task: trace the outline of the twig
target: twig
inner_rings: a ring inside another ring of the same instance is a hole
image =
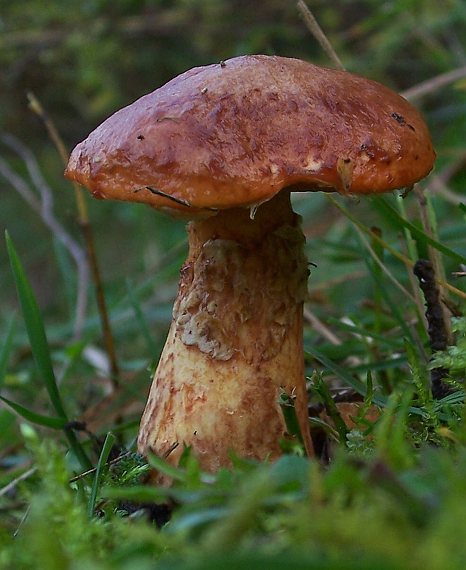
[[[303,0],[299,0],[297,3],[297,7],[301,14],[307,27],[317,40],[322,48],[329,58],[335,65],[338,69],[344,71],[345,68],[330,42],[310,10]]]
[[[461,67],[436,76],[408,89],[401,93],[402,96],[411,101],[433,92],[449,84],[466,77],[466,66]]]
[[[4,159],[0,158],[0,173],[22,197],[25,201],[40,217],[44,223],[62,244],[70,254],[77,268],[77,293],[74,328],[74,337],[79,338],[82,332],[87,306],[87,291],[89,279],[89,272],[85,254],[82,248],[68,233],[55,216],[53,209],[53,196],[51,190],[45,182],[36,161],[31,151],[11,135],[4,134],[0,136],[2,142],[17,153],[24,162],[28,171],[32,183],[39,195],[32,191],[24,179],[11,169]]]
[[[408,89],[401,93],[402,96],[411,101],[438,90],[443,87],[466,77],[466,65],[441,74],[420,83]],[[339,70],[345,70],[344,66],[313,14],[303,0],[298,0],[297,6],[308,28],[317,40],[324,51],[336,66]]]
[[[190,208],[192,207],[190,203],[184,200],[175,197],[162,191],[150,186],[146,186],[142,188],[139,188],[133,191],[135,193],[145,189],[149,190],[152,194],[158,195],[162,197],[166,198],[176,203],[184,206]]]
[[[457,206],[465,201],[464,196],[453,191],[445,184],[439,176],[433,175],[430,179],[429,186],[429,190],[439,195],[446,201]]]
[[[38,100],[32,92],[28,92],[27,96],[29,104],[29,108],[41,119],[45,126],[50,138],[54,144],[64,165],[66,166],[68,159],[68,152],[54,124],[46,113]],[[83,221],[88,221],[88,216],[87,207],[80,188],[77,184],[73,184],[80,222]]]
[[[436,175],[441,179],[443,183],[447,184],[457,173],[463,170],[466,166],[466,150],[462,149],[459,154],[455,157]]]
[[[0,489],[0,497],[4,496],[14,489],[19,483],[25,480],[31,476],[37,471],[37,467],[32,467],[11,481],[6,485]]]
[[[304,318],[312,327],[315,330],[324,338],[329,341],[333,345],[338,346],[342,344],[342,341],[312,312],[309,308],[305,307],[303,313]]]
[[[111,372],[111,380],[114,390],[119,386],[119,371],[114,344],[99,267],[94,242],[91,225],[90,225],[86,202],[83,195],[82,190],[78,184],[74,183],[73,185],[78,212],[78,223],[81,229],[85,241],[88,258],[94,285],[105,347],[109,359]],[[52,141],[55,145],[65,166],[68,161],[68,153],[59,133],[54,124],[43,108],[39,101],[32,92],[27,93],[30,109],[42,120]]]
[[[343,341],[328,327],[308,308],[304,306],[303,312],[303,316],[305,320],[309,323],[314,330],[333,345],[335,346],[339,346],[343,344]],[[361,360],[356,356],[348,356],[345,360],[345,364],[352,366],[357,366],[361,364]]]
[[[97,469],[97,466],[86,471],[81,473],[70,479],[69,478],[69,483],[76,482],[90,475],[95,473]],[[106,466],[111,466],[119,462],[123,459],[129,456],[134,452],[131,451],[126,451],[117,457],[111,460],[106,462]]]
[[[28,505],[23,515],[20,520],[18,525],[12,536],[15,538],[17,537],[27,519],[28,518],[31,507],[31,505]]]
[[[466,167],[466,152],[463,151],[438,173],[431,176],[429,183],[429,189],[439,194],[447,201],[457,205],[464,202],[464,195],[458,194],[452,191],[447,185],[453,176],[454,176]]]
[[[444,314],[440,298],[440,293],[436,284],[434,266],[431,261],[421,259],[416,262],[413,269],[414,274],[418,278],[420,287],[424,294],[426,306],[426,316],[428,324],[428,332],[430,344],[432,351],[438,351],[445,350],[448,345],[448,331],[446,326]],[[431,378],[432,394],[435,399],[441,399],[450,392],[449,388],[444,384],[443,379],[448,373],[447,369],[440,367],[431,370]]]
[[[163,455],[163,459],[167,459],[170,454],[179,446],[179,442],[177,441],[173,443],[172,443],[168,449],[167,449]]]
[[[414,274],[418,278],[420,286],[424,294],[427,307],[427,312],[426,314],[429,325],[430,345],[433,351],[445,350],[448,345],[448,337],[441,308],[440,293],[435,281],[435,273],[433,263],[429,260],[420,259],[416,262],[413,269]]]

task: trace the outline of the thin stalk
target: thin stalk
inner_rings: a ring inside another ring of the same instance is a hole
[[[424,313],[423,303],[417,282],[412,271],[407,271],[408,277],[415,300],[416,310],[419,322],[426,324]],[[413,238],[410,229],[403,226],[403,233],[408,254],[414,264],[419,258],[418,248],[416,242]],[[407,219],[406,210],[404,202],[404,198],[399,194],[396,198],[396,202],[400,215],[405,219]]]
[[[374,312],[374,329],[378,334],[382,329],[382,323],[381,319],[382,311],[382,302],[383,296],[378,283],[374,282],[373,284]],[[379,243],[371,237],[370,244],[370,252],[373,252],[374,264],[372,265],[373,269],[378,275],[380,278],[384,267],[384,250]],[[371,227],[372,232],[382,238],[382,231],[377,227]]]
[[[458,68],[436,76],[420,83],[402,92],[402,96],[411,101],[419,98],[425,95],[433,93],[443,87],[466,77],[466,65],[465,65]]]
[[[101,485],[102,477],[104,469],[107,463],[108,458],[116,439],[110,431],[106,437],[99,458],[94,477],[88,502],[88,515],[90,519],[94,516],[95,507],[98,491]]]
[[[410,294],[408,290],[402,285],[390,271],[383,262],[382,256],[375,252],[372,245],[369,242],[364,236],[364,234],[358,226],[356,226],[356,230],[362,242],[368,251],[375,264],[380,269],[380,276],[383,272],[403,294],[413,302],[414,302],[414,298]],[[369,234],[374,245],[376,244],[383,250],[381,247],[384,241],[381,237],[382,233],[373,232],[373,229],[368,228],[371,233]]]
[[[317,40],[324,51],[337,68],[343,71],[346,70],[344,66],[333,47],[309,8],[308,7],[303,0],[299,0],[297,3],[298,10],[300,11],[305,23],[309,30]]]
[[[414,191],[418,201],[422,225],[424,231],[429,237],[438,241],[437,226],[434,212],[432,206],[428,197],[416,186]],[[433,266],[434,275],[441,280],[445,280],[445,273],[443,264],[439,252],[429,244],[427,247],[430,260]],[[448,344],[453,344],[453,337],[451,327],[450,312],[443,301],[440,304],[443,316],[443,323],[448,339]],[[441,299],[447,299],[448,295],[443,286],[439,284],[439,293]]]
[[[76,436],[74,431],[70,428],[65,428],[64,433],[73,452],[80,464],[83,469],[87,469],[91,467],[91,463],[78,439]]]
[[[111,381],[114,391],[119,387],[119,376],[120,374],[116,354],[114,341],[107,309],[103,285],[100,273],[91,226],[88,220],[80,218],[79,223],[86,245],[91,272],[93,276],[96,297],[105,347],[109,359],[110,367]]]
[[[413,239],[409,228],[403,227],[403,231],[409,256],[414,263],[419,257],[415,240]],[[405,219],[407,219],[406,210],[404,203],[404,198],[399,194],[396,198],[396,202],[400,215]]]
[[[73,185],[78,213],[78,223],[84,238],[90,267],[95,289],[96,298],[100,319],[105,348],[109,359],[111,374],[111,381],[114,390],[119,386],[119,368],[116,356],[115,346],[111,329],[97,256],[86,202],[81,187],[74,182]],[[61,137],[53,122],[47,114],[38,100],[32,92],[27,93],[30,109],[41,119],[65,166],[68,162],[69,155]]]
[[[61,395],[58,389],[44,326],[34,293],[28,280],[21,262],[8,232],[5,233],[7,250],[22,312],[33,355],[37,368],[41,375],[51,403],[54,408],[59,419],[66,422],[63,429],[72,450],[84,469],[90,468],[91,464],[72,429],[68,424],[69,420]],[[37,414],[33,414],[33,422],[40,418]],[[41,416],[39,423],[43,423],[44,418]],[[22,407],[22,415],[24,416],[25,409]],[[21,411],[15,404],[16,411]],[[57,422],[52,422],[57,427]]]

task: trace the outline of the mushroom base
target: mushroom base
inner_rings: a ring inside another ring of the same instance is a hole
[[[309,430],[304,372],[302,338],[302,305],[307,293],[307,264],[303,251],[304,238],[300,226],[300,218],[291,209],[289,194],[283,192],[251,213],[245,208],[221,211],[216,216],[189,224],[189,255],[183,267],[169,335],[156,372],[141,423],[138,444],[140,453],[150,451],[176,465],[185,446],[190,446],[203,469],[212,472],[231,465],[230,451],[240,457],[260,460],[277,458],[281,453],[280,440],[288,436],[285,421],[278,399],[283,392],[293,399],[296,413],[308,455],[313,453]]]

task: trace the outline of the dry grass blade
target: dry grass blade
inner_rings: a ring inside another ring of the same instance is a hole
[[[303,311],[303,315],[305,320],[311,325],[313,329],[325,339],[333,345],[338,346],[342,344],[342,342],[327,325],[320,320],[309,308],[305,307]]]
[[[82,191],[78,184],[74,183],[73,185],[78,212],[78,221],[82,231],[85,240],[89,263],[94,283],[103,336],[107,354],[109,359],[111,371],[111,381],[114,388],[117,388],[119,383],[119,369],[117,361],[114,343],[105,298],[93,237],[86,204]],[[68,160],[68,153],[62,139],[53,122],[47,114],[39,101],[32,92],[27,93],[30,108],[43,122],[52,141],[55,145],[62,160],[66,167]]]
[[[402,92],[402,96],[411,101],[433,92],[447,85],[459,80],[466,78],[466,66],[461,67],[439,75],[425,81]]]
[[[28,148],[11,135],[2,133],[0,140],[11,149],[22,159],[30,177],[32,189],[25,179],[12,170],[5,160],[0,158],[0,173],[33,210],[38,214],[44,223],[68,252],[76,265],[77,275],[77,286],[74,331],[74,338],[80,338],[87,309],[87,293],[89,278],[89,270],[84,250],[80,246],[66,230],[57,218],[54,212],[54,204],[52,191],[46,183],[39,168],[36,158]]]
[[[415,304],[415,300],[409,292],[396,278],[379,258],[374,251],[369,242],[366,238],[363,232],[359,227],[355,226],[355,229],[365,247],[374,261],[393,284],[402,292],[405,297],[410,299]]]
[[[358,220],[334,198],[330,194],[326,194],[326,198],[332,202],[354,225],[381,244],[380,245],[396,258],[403,262],[410,271],[414,267],[414,263],[411,259],[388,244],[385,240],[373,233],[363,224]],[[463,291],[458,289],[442,279],[436,278],[436,284],[440,285],[458,297],[466,300],[466,293]]]
[[[441,298],[448,300],[448,294],[446,288],[438,282],[444,282],[446,279],[445,271],[438,251],[430,245],[427,246],[430,261],[432,262],[434,276],[436,276]],[[414,192],[418,201],[421,220],[424,232],[431,238],[437,239],[429,216],[427,199],[425,195],[416,184]],[[443,315],[443,325],[446,331],[448,339],[448,344],[453,344],[453,337],[451,328],[450,317],[451,316],[446,304],[442,302],[440,305]]]
[[[130,457],[133,452],[131,451],[125,451],[112,460],[104,462],[106,466],[112,466],[129,457]],[[70,484],[78,481],[88,476],[88,475],[95,474],[97,470],[97,466],[87,470],[73,477],[68,481]]]
[[[319,24],[310,10],[303,0],[298,0],[297,6],[304,20],[307,27],[317,40],[324,51],[337,68],[343,71],[346,69]]]
[[[37,469],[36,467],[32,467],[11,481],[6,485],[0,489],[0,497],[4,496],[11,492],[18,484],[27,479],[36,473]]]

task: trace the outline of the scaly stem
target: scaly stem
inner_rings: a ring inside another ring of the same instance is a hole
[[[280,440],[287,436],[284,418],[277,400],[282,390],[294,398],[296,411],[307,452],[313,454],[309,430],[304,372],[302,337],[302,310],[307,291],[307,263],[303,253],[304,238],[300,226],[300,218],[292,211],[288,193],[284,192],[258,208],[253,220],[248,209],[242,208],[221,211],[216,216],[189,224],[189,255],[183,267],[169,335],[155,375],[140,429],[139,449],[143,454],[150,450],[162,457],[178,442],[178,446],[167,458],[176,465],[185,445],[189,445],[205,470],[214,471],[230,464],[229,451],[241,457],[263,460],[281,455]]]

